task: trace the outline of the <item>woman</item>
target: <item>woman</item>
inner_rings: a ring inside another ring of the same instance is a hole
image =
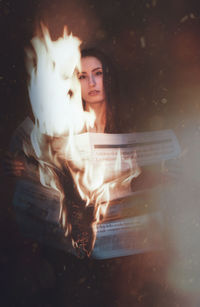
[[[107,133],[117,133],[120,131],[119,126],[119,120],[117,120],[117,109],[119,98],[119,88],[114,68],[111,63],[110,59],[102,52],[96,49],[93,48],[89,49],[85,49],[81,51],[81,72],[78,73],[78,77],[80,81],[82,94],[83,106],[86,111],[92,110],[95,114],[96,118],[94,127],[90,129],[90,132]],[[5,160],[5,170],[8,175],[21,176],[25,169],[25,164],[22,159],[13,158],[9,153]]]
[[[110,62],[103,53],[94,49],[88,49],[81,52],[81,71],[77,74],[81,84],[82,99],[84,110],[94,112],[96,116],[94,127],[90,129],[90,132],[105,133],[115,133],[119,132],[119,127],[117,127],[118,120],[117,119],[117,107],[119,98],[118,87],[119,89],[116,79],[116,74]],[[75,217],[73,221],[73,229],[76,229],[78,218],[80,211],[80,206],[74,206],[73,203],[81,203],[80,196],[75,193],[72,180],[66,180],[67,174],[66,175],[62,182],[63,190],[70,190],[70,195],[68,194],[69,199],[75,201],[68,203],[66,198],[66,206],[69,216]],[[10,164],[11,172],[16,176],[21,176],[26,168],[24,162],[14,159]],[[144,182],[151,183],[151,178],[147,181],[144,175],[143,175],[131,181],[131,188],[135,190],[139,189]],[[84,250],[91,251],[91,246],[89,246],[91,240],[80,237],[77,241],[83,242]],[[79,232],[81,234],[85,232],[88,236],[92,237],[92,232],[89,228],[89,223],[84,224],[84,231]],[[93,220],[93,212],[83,212],[82,215],[86,217],[86,222],[88,216]],[[140,173],[139,166],[138,168],[138,174]],[[125,187],[129,190],[129,186]],[[128,181],[126,185],[130,184]]]
[[[96,116],[96,119],[94,128],[90,130],[91,132],[114,133],[119,132],[119,127],[117,127],[117,107],[119,99],[119,88],[116,77],[116,72],[115,72],[110,60],[105,55],[105,54],[95,49],[84,49],[81,53],[81,66],[82,70],[78,75],[81,85],[82,97],[84,110],[88,111],[93,110]]]

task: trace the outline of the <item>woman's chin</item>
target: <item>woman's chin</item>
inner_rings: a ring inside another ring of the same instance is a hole
[[[105,100],[101,98],[101,99],[97,97],[94,97],[94,99],[91,99],[87,101],[86,100],[86,104],[90,105],[101,104],[105,101]]]

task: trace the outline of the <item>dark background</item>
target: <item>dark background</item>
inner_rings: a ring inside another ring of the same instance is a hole
[[[174,129],[183,150],[188,153],[184,161],[186,166],[184,175],[191,183],[186,183],[190,196],[183,205],[186,217],[192,202],[195,214],[198,218],[199,188],[199,168],[200,98],[200,1],[172,0],[125,0],[112,0],[38,1],[12,1],[1,1],[1,51],[2,69],[0,76],[2,87],[0,121],[1,146],[0,153],[2,158],[7,149],[13,131],[31,111],[28,98],[24,57],[24,49],[29,43],[40,19],[48,25],[53,38],[61,35],[64,24],[83,41],[83,46],[100,48],[114,60],[117,70],[120,83],[121,99],[119,110],[125,131],[145,131],[161,129]],[[40,245],[36,242],[24,239],[19,231],[11,205],[13,186],[13,182],[1,175],[1,246],[2,252],[0,257],[2,286],[2,306],[175,306],[199,306],[199,298],[195,289],[184,291],[174,289],[168,281],[168,267],[173,260],[170,250],[164,253],[152,253],[104,261],[85,260],[81,261],[69,255]],[[194,284],[199,285],[199,274],[197,274]],[[184,268],[188,271],[190,257]],[[194,279],[191,272],[190,280]],[[191,250],[192,255],[197,251]],[[195,262],[196,269],[199,263]],[[193,217],[188,223],[192,223]],[[175,211],[179,211],[176,206]]]

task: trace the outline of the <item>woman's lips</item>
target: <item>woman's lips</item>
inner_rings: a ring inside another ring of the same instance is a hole
[[[97,95],[101,92],[98,90],[93,90],[89,92],[88,91],[88,95],[93,96]]]

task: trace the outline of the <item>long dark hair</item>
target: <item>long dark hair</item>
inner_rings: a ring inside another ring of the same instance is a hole
[[[83,49],[81,52],[81,58],[90,57],[95,57],[101,62],[103,71],[103,82],[106,99],[106,123],[105,132],[108,133],[115,133],[119,132],[118,108],[119,98],[119,88],[117,78],[117,74],[111,61],[103,52],[94,48],[89,48],[91,49]],[[85,104],[83,100],[83,105],[85,108]]]

